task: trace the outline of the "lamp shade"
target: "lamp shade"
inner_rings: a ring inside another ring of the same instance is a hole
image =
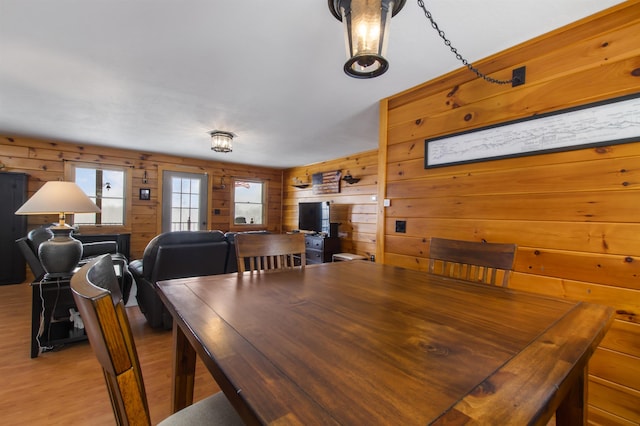
[[[19,215],[52,214],[59,214],[59,225],[49,228],[53,235],[51,239],[40,244],[38,251],[38,255],[46,273],[45,278],[53,278],[69,276],[82,256],[83,248],[81,242],[71,237],[71,228],[65,224],[65,213],[99,213],[100,209],[82,190],[75,182],[49,181],[44,185],[24,204],[15,213]]]
[[[45,183],[42,187],[15,212],[15,214],[22,215],[48,214],[99,213],[100,209],[82,190],[75,182],[57,181],[50,181]]]

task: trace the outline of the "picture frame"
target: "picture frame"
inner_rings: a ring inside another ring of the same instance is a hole
[[[142,200],[150,200],[151,196],[151,190],[148,188],[140,188],[139,193],[139,199]]]
[[[314,173],[312,176],[312,191],[314,195],[335,194],[340,192],[340,186],[341,170],[336,170],[334,171]]]
[[[531,155],[580,149],[590,147],[626,143],[640,140],[640,92],[634,94],[521,119],[425,140],[424,169]]]

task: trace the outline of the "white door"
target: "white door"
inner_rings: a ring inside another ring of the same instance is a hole
[[[163,171],[163,180],[162,232],[186,230],[194,231],[207,229],[208,176],[205,174],[199,174],[169,171]]]

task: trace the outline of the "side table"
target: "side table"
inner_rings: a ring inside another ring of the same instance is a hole
[[[83,328],[75,328],[71,317],[70,308],[77,309],[70,286],[71,275],[59,278],[46,278],[31,283],[32,291],[32,319],[31,342],[31,358],[35,358],[39,355],[41,347],[45,351],[54,349],[65,344],[88,339]],[[128,293],[131,284],[126,262],[121,256],[113,255],[112,259],[115,273],[123,293]]]
[[[40,347],[44,350],[52,350],[62,345],[88,339],[83,329],[74,328],[69,309],[76,308],[70,287],[70,275],[69,277],[45,279],[31,283],[32,291],[32,319],[31,342],[31,358],[36,358],[40,352]]]

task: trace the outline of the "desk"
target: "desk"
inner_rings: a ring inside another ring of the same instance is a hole
[[[303,270],[261,274],[233,274],[170,280],[159,283],[160,295],[174,318],[174,411],[191,403],[196,352],[246,423],[252,424],[465,424],[544,424],[556,411],[558,424],[584,424],[587,362],[613,320],[613,308],[551,298],[430,275],[426,273],[369,262],[339,262],[308,266]]]

